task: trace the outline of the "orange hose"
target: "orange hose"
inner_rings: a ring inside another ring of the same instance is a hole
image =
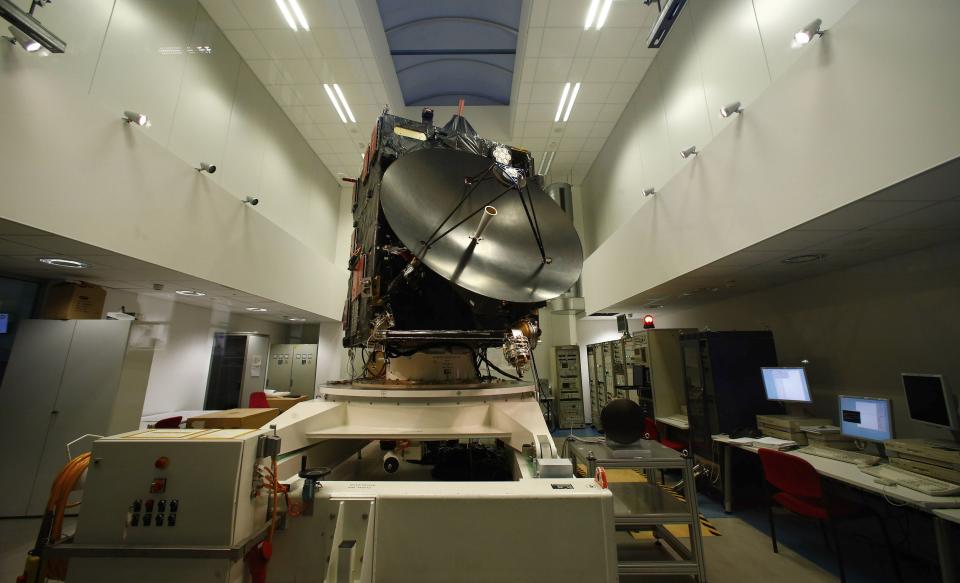
[[[66,507],[76,507],[79,503],[69,504],[69,497],[76,484],[89,466],[91,459],[91,453],[84,453],[70,460],[58,474],[53,483],[47,505],[47,511],[53,513],[54,517],[50,531],[48,541],[52,543],[59,541],[62,536],[62,529]],[[46,571],[46,577],[52,579],[65,580],[68,562],[64,559],[52,559],[47,562]]]

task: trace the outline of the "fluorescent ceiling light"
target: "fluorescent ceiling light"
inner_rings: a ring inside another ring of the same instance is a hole
[[[206,295],[205,293],[197,290],[176,290],[175,293],[181,295],[193,297],[201,297]]]
[[[605,0],[603,5],[597,18],[596,29],[599,30],[603,27],[607,18],[612,2],[612,0]]]
[[[305,318],[289,317],[288,316],[287,320],[293,322],[303,322],[307,320]]]
[[[324,84],[324,88],[331,102],[335,108],[337,112],[343,123],[347,123],[347,119],[332,89],[328,84]]]
[[[49,265],[56,267],[62,267],[74,269],[81,269],[88,268],[90,264],[80,261],[61,258],[44,257],[39,259],[40,262]]]
[[[551,152],[545,153],[544,158],[544,163],[543,168],[540,175],[546,176],[548,173],[551,165],[557,151],[553,151]]]
[[[290,10],[287,6],[285,0],[275,0],[284,18],[288,24],[294,31],[298,30],[296,22]]]
[[[310,31],[309,26],[304,14],[297,0],[288,0],[295,16],[302,29],[306,31]]]
[[[589,30],[592,26],[595,20],[600,2],[600,0],[592,0],[586,16],[586,18],[584,30]]]
[[[357,123],[353,113],[349,106],[345,97],[338,84],[335,83],[333,86],[336,93],[339,98],[346,113],[352,123]]]
[[[559,122],[561,118],[565,103],[571,87],[571,83],[567,82],[564,87],[559,104],[555,117],[555,122]]]
[[[573,106],[579,91],[581,85],[578,81],[574,86],[573,90],[568,102],[566,110],[563,117],[563,122],[567,122],[570,116],[571,112]]]
[[[782,260],[781,262],[787,264],[797,264],[815,262],[825,258],[827,254],[819,253],[815,253],[813,254],[805,254],[788,257]]]
[[[246,311],[257,312],[266,312],[267,310],[268,309],[257,307],[249,307],[245,308]]]

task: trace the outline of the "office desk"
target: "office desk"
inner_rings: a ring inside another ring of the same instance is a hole
[[[685,422],[670,418],[666,417],[655,417],[656,422],[673,427],[678,429],[685,430],[689,430],[689,422]]]
[[[944,582],[957,581],[957,567],[954,555],[955,549],[950,543],[951,536],[949,522],[960,524],[960,496],[942,497],[930,496],[902,486],[886,486],[876,483],[876,478],[860,471],[856,465],[821,457],[807,455],[796,451],[787,451],[786,453],[803,459],[811,464],[821,475],[865,491],[883,496],[900,504],[904,504],[932,514],[942,578]],[[732,442],[728,436],[717,435],[712,437],[714,441],[724,445],[723,482],[724,510],[729,513],[732,509],[731,452],[734,447],[754,454],[758,453],[758,448]]]

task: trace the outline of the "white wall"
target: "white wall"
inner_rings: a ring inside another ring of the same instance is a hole
[[[952,99],[960,90],[960,70],[954,61],[960,47],[954,24],[960,20],[960,4],[945,0],[797,1],[771,0],[690,1],[583,184],[587,248],[594,251],[586,262],[584,282],[588,314],[602,309],[960,155],[960,112]],[[822,17],[828,34],[797,51],[789,48],[792,32],[817,16]],[[738,99],[747,107],[742,117],[719,120],[718,107]],[[692,144],[702,151],[699,157],[682,161],[677,153]],[[639,190],[656,186],[658,195],[644,199]]]
[[[332,278],[341,188],[196,0],[86,0],[82,2],[57,2],[38,10],[39,19],[69,43],[65,55],[31,55],[8,43],[0,43],[0,133],[18,138],[0,145],[0,170],[8,196],[0,197],[0,216],[301,308],[335,320],[339,315],[345,278]],[[126,127],[119,120],[123,110],[141,111],[152,119],[150,128]],[[200,175],[192,169],[204,160],[219,167],[214,175]],[[248,195],[259,196],[261,204],[253,209],[238,202]],[[197,47],[212,47],[210,55],[195,51]]]
[[[120,311],[122,306],[137,313],[140,323],[152,324],[148,327],[138,326],[139,331],[148,330],[147,335],[134,340],[154,345],[155,349],[142,415],[149,415],[181,410],[202,410],[205,396],[214,336],[215,332],[253,332],[270,335],[270,344],[287,342],[287,326],[231,313],[225,310],[211,309],[175,301],[162,293],[140,294],[108,289],[103,312]]]

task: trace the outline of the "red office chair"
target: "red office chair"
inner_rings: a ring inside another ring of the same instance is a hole
[[[644,433],[647,438],[659,442],[665,446],[679,452],[687,449],[687,445],[681,442],[675,441],[668,438],[660,436],[654,419],[647,416],[644,420]]]
[[[182,416],[174,416],[158,420],[152,427],[159,429],[164,429],[179,428],[182,421]]]
[[[268,408],[270,407],[267,400],[265,392],[259,391],[251,393],[249,400],[249,408]]]
[[[828,547],[827,526],[831,529],[835,543],[841,583],[846,582],[840,543],[836,526],[838,520],[861,517],[869,514],[875,516],[880,524],[893,565],[897,581],[903,581],[900,570],[886,525],[878,514],[868,507],[849,501],[836,499],[826,495],[820,475],[810,463],[796,456],[770,449],[760,448],[759,454],[764,474],[764,484],[768,497],[768,513],[773,551],[778,552],[773,511],[773,502],[799,515],[817,519]],[[771,494],[770,485],[778,491]]]

